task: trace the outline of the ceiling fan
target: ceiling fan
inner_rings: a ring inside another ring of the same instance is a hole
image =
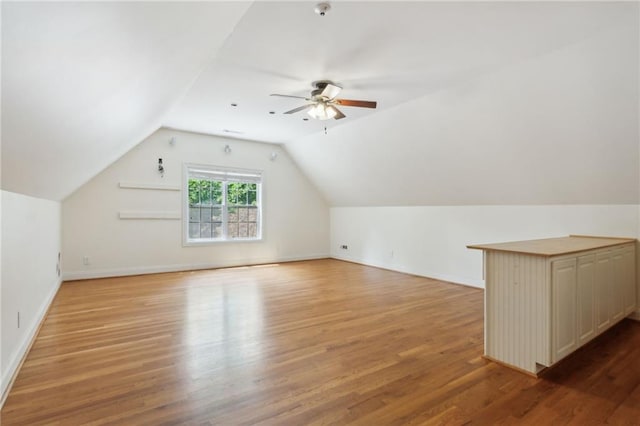
[[[372,101],[342,99],[336,98],[343,88],[327,80],[320,80],[312,83],[313,89],[310,97],[276,94],[271,94],[271,96],[276,96],[303,99],[311,102],[310,103],[285,112],[283,114],[293,114],[308,109],[307,113],[313,118],[320,120],[334,119],[338,120],[347,117],[335,105],[354,107],[376,108],[378,102]]]

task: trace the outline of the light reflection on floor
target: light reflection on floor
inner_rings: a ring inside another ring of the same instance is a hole
[[[219,370],[240,365],[248,365],[259,366],[254,363],[262,359],[264,322],[264,309],[263,292],[258,282],[242,283],[226,283],[222,285],[203,285],[188,288],[186,300],[188,304],[185,314],[184,344],[189,347],[189,358],[186,363],[189,375],[195,379],[212,370]]]

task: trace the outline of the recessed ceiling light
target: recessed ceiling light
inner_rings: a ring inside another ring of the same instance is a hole
[[[236,103],[231,103],[232,108],[233,107],[237,107],[239,105]]]

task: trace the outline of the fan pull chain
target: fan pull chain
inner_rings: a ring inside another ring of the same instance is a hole
[[[326,136],[327,132],[327,128],[328,127],[324,126],[324,133]]]

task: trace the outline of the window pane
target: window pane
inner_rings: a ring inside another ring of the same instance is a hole
[[[211,222],[212,220],[212,208],[208,207],[204,207],[202,208],[201,209],[201,222]]]
[[[222,226],[222,222],[217,222],[213,223],[212,237],[215,238],[222,238],[223,234],[222,232],[223,228]]]
[[[200,201],[201,205],[210,205],[211,203],[211,181],[205,180],[201,180],[200,183]]]
[[[214,181],[212,187],[212,203],[218,205],[222,205],[223,203],[223,189],[222,182],[218,181]]]
[[[228,210],[228,222],[237,222],[238,220],[238,208],[236,207],[230,207]]]
[[[257,238],[257,224],[253,222],[248,224],[248,238]]]
[[[248,205],[256,205],[257,203],[257,192],[254,190],[250,190],[248,193]]]
[[[241,222],[246,222],[248,219],[248,209],[245,207],[241,207],[243,208],[238,208],[238,220]]]
[[[247,188],[248,184],[239,184],[238,197],[238,204],[242,205],[246,205],[247,203],[247,193],[248,189]]]
[[[237,238],[238,236],[238,224],[236,223],[229,223],[228,226],[228,237],[231,238]]]
[[[247,208],[248,212],[248,221],[251,222],[257,222],[257,216],[258,211],[257,207],[249,207]]]
[[[213,207],[212,210],[212,215],[211,220],[215,222],[220,221],[222,221],[222,208],[220,207]]]
[[[189,197],[189,204],[192,205],[197,205],[199,202],[199,180],[193,179],[189,179],[188,185],[189,191],[188,195]]]
[[[192,222],[200,222],[200,208],[198,207],[190,207],[189,210],[189,221]]]
[[[237,204],[239,188],[239,184],[235,182],[232,182],[227,184],[227,202],[230,204]]]
[[[248,236],[248,227],[247,223],[239,223],[238,228],[239,239],[240,238],[247,238]]]
[[[204,222],[200,224],[200,237],[203,238],[211,238],[212,234],[212,227],[211,223],[206,223]]]
[[[200,236],[200,227],[199,223],[190,223],[189,226],[189,238],[199,238]]]

